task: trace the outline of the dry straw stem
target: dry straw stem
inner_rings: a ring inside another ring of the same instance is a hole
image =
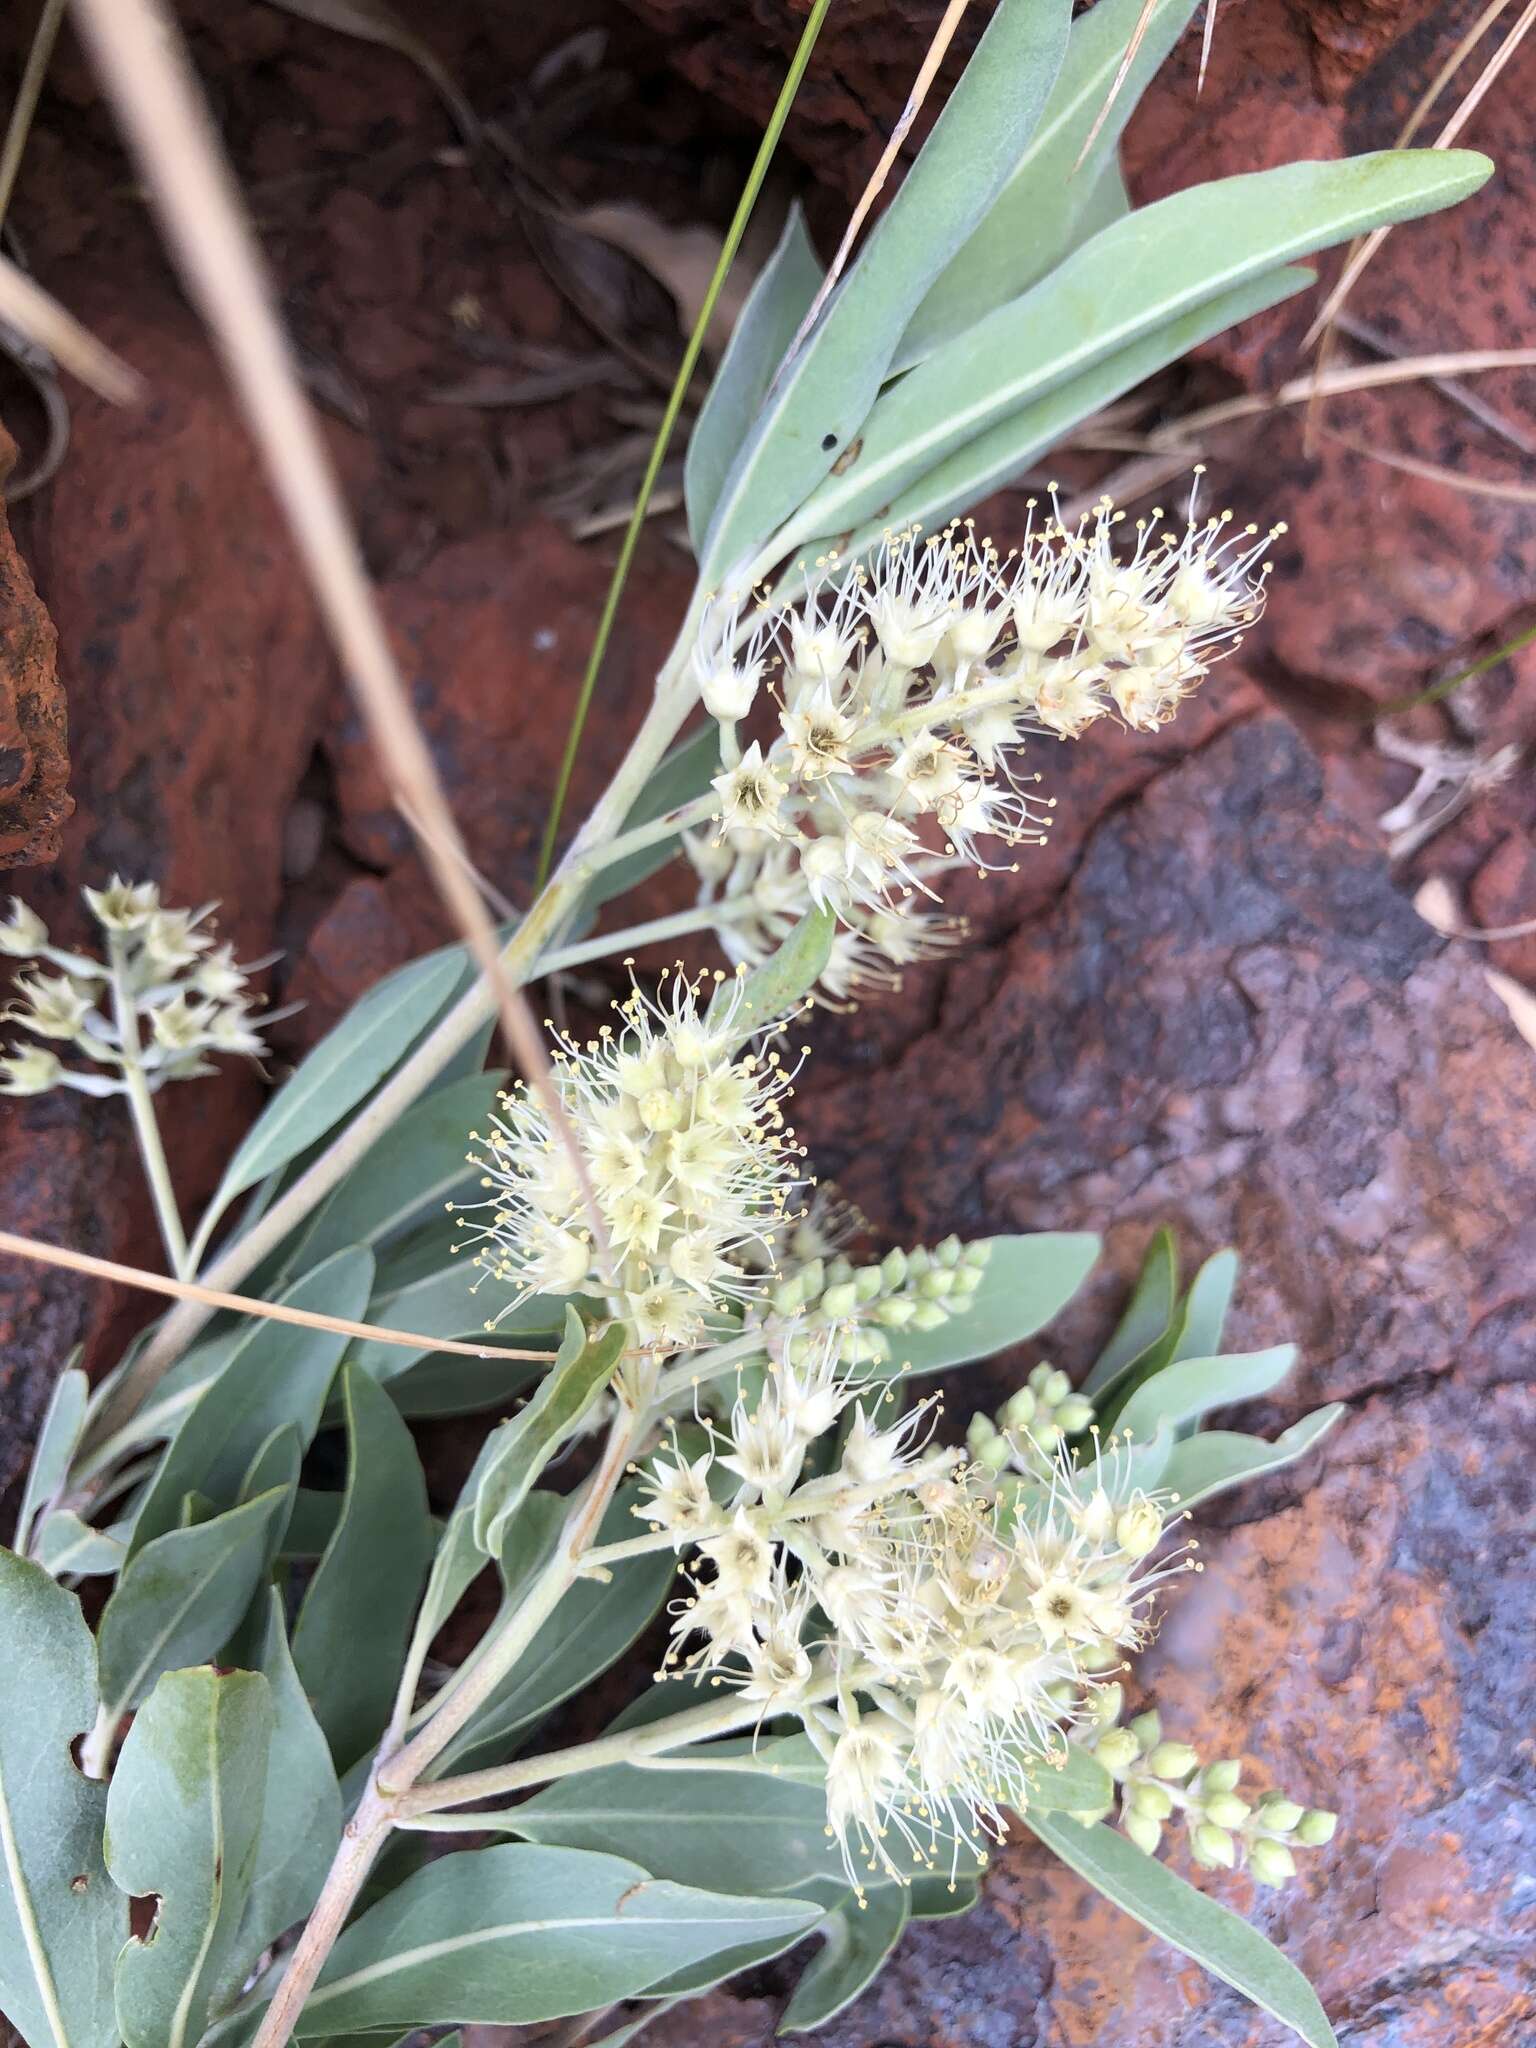
[[[1536,18],[1536,0],[1530,0],[1501,45],[1491,56],[1477,80],[1430,146],[1438,150],[1450,147],[1517,50]],[[1385,226],[1374,231],[1354,247],[1339,278],[1302,342],[1303,349],[1311,348],[1332,325],[1355,284],[1390,232]]]
[[[257,1318],[418,1350],[446,1352],[481,1360],[516,1359],[548,1361],[549,1351],[519,1350],[497,1345],[479,1345],[391,1329],[286,1306],[169,1277],[0,1230],[0,1253],[175,1299],[196,1302],[211,1310],[226,1310]]]
[[[1414,456],[1368,444],[1330,431],[1323,436],[1355,454],[1408,474],[1473,495],[1519,504],[1536,504],[1536,485],[1468,476],[1454,469]]]
[[[576,1166],[597,1245],[606,1247],[606,1231],[559,1096],[532,1010],[503,966],[495,931],[471,877],[468,857],[396,665],[341,495],[272,303],[253,235],[213,137],[178,36],[158,0],[74,0],[80,28],[116,108],[189,289],[215,338],[298,544],[325,619],[402,812],[414,824],[424,862],[495,998],[506,1038]],[[146,1351],[118,1390],[122,1403],[141,1394],[149,1374],[169,1362]]]
[[[66,0],[44,0],[0,151],[0,224],[7,214],[40,94],[63,18]]]
[[[876,166],[853,209],[836,254],[774,378],[777,383],[812,331],[830,294],[846,266],[869,211],[883,187],[933,83],[969,0],[950,0],[935,31],[905,105]]]
[[[140,377],[13,262],[0,253],[0,319],[8,323],[104,399],[122,406],[142,398],[144,387]]]

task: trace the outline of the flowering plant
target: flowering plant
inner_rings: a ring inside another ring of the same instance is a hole
[[[723,967],[627,978],[606,1020],[527,1051],[520,1083],[483,1070],[496,991],[463,947],[444,948],[379,983],[273,1094],[189,1232],[158,1141],[156,1095],[223,1056],[260,1052],[263,1017],[206,921],[118,878],[89,896],[102,953],[63,948],[18,904],[0,949],[43,966],[18,980],[1,1088],[23,1097],[61,1086],[127,1098],[163,1233],[173,1307],[93,1389],[76,1366],[61,1373],[0,1579],[0,2004],[33,2048],[281,2043],[634,2010],[609,2040],[740,1968],[822,1936],[784,2020],[810,2029],[858,1993],[911,1919],[964,1909],[996,1845],[1022,1827],[1128,1910],[1321,2048],[1334,2037],[1310,1987],[1258,1932],[1155,1859],[1164,1842],[1277,1887],[1332,1836],[1334,1816],[1274,1788],[1249,1797],[1238,1758],[1207,1759],[1130,1702],[1125,1680],[1171,1583],[1197,1567],[1186,1517],[1214,1493],[1304,1456],[1339,1412],[1314,1413],[1273,1442],[1201,1427],[1209,1413],[1274,1388],[1292,1350],[1222,1353],[1236,1260],[1218,1252],[1181,1291],[1170,1241],[1158,1237],[1118,1330],[1081,1375],[1046,1362],[961,1432],[916,1381],[1034,1337],[1078,1289],[1098,1249],[1087,1235],[998,1236],[864,1255],[862,1222],[812,1177],[787,1115],[806,1005],[865,998],[965,936],[942,896],[957,864],[989,870],[1045,836],[1053,807],[1032,764],[1103,719],[1156,729],[1259,614],[1267,539],[1197,505],[1173,521],[1034,501],[1011,548],[949,521],[1093,410],[1202,338],[1309,282],[1289,258],[1472,190],[1488,166],[1458,152],[1399,153],[1225,181],[1129,214],[1113,162],[1118,123],[1191,8],[1154,0],[1112,120],[1093,120],[1140,8],[1002,3],[930,138],[856,263],[825,280],[796,216],[748,301],[690,441],[686,497],[700,583],[643,725],[609,788],[500,952],[509,989],[683,933],[714,935]],[[600,1735],[523,1752],[562,1704],[613,1667],[655,1622],[654,1676]],[[457,1499],[434,1521],[410,1419],[501,1410]],[[604,907],[674,857],[697,900],[672,916],[593,935]],[[309,1447],[324,1430],[345,1435],[345,1486],[318,1487]],[[444,1627],[489,1584],[492,1612],[466,1653]],[[145,6],[84,5],[104,53]],[[131,1936],[128,1901],[152,1896],[154,1925]]]

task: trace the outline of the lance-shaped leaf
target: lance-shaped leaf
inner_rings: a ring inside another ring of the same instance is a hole
[[[1227,1248],[1210,1256],[1197,1272],[1183,1304],[1173,1360],[1220,1355],[1226,1320],[1238,1276],[1239,1264],[1236,1252]]]
[[[276,1431],[292,1425],[306,1447],[315,1434],[333,1375],[349,1340],[342,1334],[265,1321],[254,1324],[220,1373],[204,1390],[182,1421],[139,1511],[132,1546],[135,1553],[179,1524],[182,1498],[194,1488],[223,1507],[235,1502],[253,1458]],[[356,1321],[363,1315],[373,1278],[373,1259],[366,1250],[355,1248],[342,1251],[303,1277],[280,1298],[287,1305]]]
[[[342,1390],[348,1441],[348,1474],[339,1520],[307,1592],[294,1632],[293,1659],[340,1769],[345,1769],[374,1744],[387,1722],[404,1651],[432,1551],[432,1532],[424,1477],[411,1435],[385,1391],[354,1366],[344,1368]]]
[[[528,2024],[590,2010],[643,1992],[656,1981],[717,1951],[809,1926],[820,1909],[802,1902],[721,1895],[654,1880],[643,1867],[613,1856],[516,1844],[440,1858],[408,1878],[343,1933],[298,2021],[300,2038],[432,2024]]]
[[[233,1953],[248,1962],[308,1913],[319,1893],[341,1837],[341,1795],[326,1740],[305,1695],[289,1651],[280,1596],[272,1589],[268,1594],[257,1664],[270,1690],[273,1714],[268,1771],[261,1808],[257,1848]],[[221,2002],[233,1997],[242,1986],[239,1974],[221,1985]]]
[[[25,1555],[36,1517],[61,1489],[84,1426],[89,1386],[85,1373],[70,1366],[57,1379],[41,1426],[22,1499],[16,1534],[16,1548]]]
[[[55,1577],[115,1574],[127,1557],[127,1542],[122,1536],[90,1526],[71,1510],[56,1510],[42,1522],[32,1543],[38,1561]]]
[[[161,1673],[214,1657],[242,1619],[266,1565],[271,1522],[288,1509],[289,1490],[277,1487],[244,1505],[201,1522],[168,1531],[131,1556],[102,1615],[97,1635],[104,1712],[113,1722],[141,1702]]]
[[[717,582],[756,550],[846,454],[864,423],[898,341],[928,286],[978,223],[1011,174],[1051,90],[1065,46],[1070,10],[1058,0],[1002,0],[906,178],[810,335],[775,384],[720,490],[699,564],[704,581]]]
[[[486,1332],[487,1307],[484,1294],[475,1291],[484,1274],[463,1252],[453,1255],[456,1238],[445,1216],[441,1224],[419,1231],[380,1260],[366,1319],[372,1324],[416,1334],[428,1339],[501,1341],[517,1349],[532,1348],[547,1337],[553,1354],[565,1321],[565,1301],[535,1296],[502,1315],[494,1333]],[[361,1339],[353,1341],[345,1356],[383,1384],[397,1379],[434,1354],[430,1342],[419,1348]],[[493,1387],[504,1381],[507,1367],[492,1360],[485,1363],[482,1377]]]
[[[1154,1235],[1130,1299],[1114,1331],[1083,1383],[1083,1391],[1098,1400],[1116,1383],[1122,1373],[1168,1334],[1174,1318],[1178,1292],[1177,1248],[1172,1233],[1165,1227]]]
[[[447,1237],[443,1204],[457,1192],[474,1184],[477,1170],[466,1157],[471,1133],[492,1113],[505,1073],[477,1073],[430,1092],[414,1104],[339,1184],[283,1263],[287,1272],[307,1272],[333,1254],[355,1244],[379,1249],[427,1220]]]
[[[135,1718],[117,1763],[108,1795],[106,1859],[114,1881],[130,1896],[159,1899],[150,1935],[130,1941],[116,1964],[116,2003],[126,2048],[191,2048],[201,2037],[222,1983],[243,1975],[259,1951],[239,1952],[240,1927],[257,1856],[267,1778],[273,1707],[267,1682],[260,1674],[198,1668],[164,1673]]]
[[[1118,182],[1113,158],[1120,135],[1143,90],[1189,20],[1196,0],[1153,0],[1137,54],[1086,156],[1082,152],[1108,97],[1143,8],[1144,0],[1102,0],[1074,22],[1061,68],[1045,109],[1012,176],[977,228],[930,289],[903,336],[891,370],[907,369],[1000,305],[1019,295],[1083,238],[1083,229],[1106,202],[1105,184]]]
[[[72,1744],[95,1724],[98,1705],[94,1646],[77,1599],[37,1565],[0,1549],[0,2008],[32,2048],[115,2048],[118,2038],[112,1990],[113,1962],[128,1932],[128,1903],[109,1880],[101,1853],[107,1789],[84,1778],[72,1759]]]
[[[861,1901],[850,1900],[828,1914],[816,1930],[823,1944],[803,1973],[777,2030],[781,2035],[804,2032],[821,2026],[847,2007],[868,1987],[893,1951],[908,1922],[910,1908],[906,1889],[896,1885],[868,1892]]]
[[[989,1357],[1031,1336],[1051,1321],[1078,1291],[1099,1255],[1102,1240],[1090,1233],[1039,1233],[996,1237],[987,1241],[989,1252],[977,1288],[963,1307],[931,1331],[905,1329],[890,1333],[890,1365],[924,1373]]]
[[[822,268],[807,233],[800,205],[791,205],[780,239],[745,301],[689,439],[684,470],[684,490],[689,532],[696,555],[702,553],[707,531],[727,475],[767,395],[773,377],[822,280]]]
[[[204,1233],[237,1195],[282,1167],[333,1128],[370,1093],[444,1007],[463,974],[463,949],[450,947],[407,965],[371,988],[305,1058],[290,1080],[274,1095],[232,1157],[203,1221]]]
[[[527,1497],[541,1471],[607,1383],[624,1349],[625,1329],[615,1322],[591,1338],[575,1309],[568,1309],[564,1339],[551,1369],[523,1409],[495,1432],[489,1443],[476,1497],[474,1531],[476,1545],[489,1556],[498,1557],[508,1526]]]
[[[1291,1962],[1250,1924],[1199,1891],[1105,1824],[1083,1825],[1062,1815],[1027,1815],[1029,1827],[1070,1867],[1113,1903],[1294,2030],[1311,2048],[1337,2048],[1336,2038],[1313,1988]]]
[[[1476,190],[1492,171],[1488,159],[1470,151],[1411,150],[1380,152],[1333,163],[1297,163],[1197,186],[1140,210],[1096,235],[1031,290],[990,314],[895,383],[875,405],[863,427],[858,457],[816,489],[787,531],[783,551],[816,534],[854,529],[892,504],[907,485],[1038,397],[1195,307],[1310,251],[1322,249],[1370,228],[1446,206]]]
[[[722,984],[712,1000],[709,1015],[713,1018],[730,1010],[737,1030],[744,1031],[763,1029],[799,1007],[827,965],[836,933],[836,917],[831,910],[811,909],[801,917],[775,952],[756,968]]]
[[[1162,1423],[1175,1430],[1216,1409],[1258,1397],[1273,1390],[1294,1367],[1297,1347],[1288,1344],[1250,1353],[1213,1358],[1185,1359],[1168,1365],[1140,1385],[1109,1419],[1118,1433],[1140,1440],[1151,1437]]]
[[[1312,1412],[1271,1440],[1226,1430],[1203,1432],[1173,1446],[1157,1483],[1175,1492],[1182,1508],[1192,1508],[1224,1491],[1295,1463],[1317,1445],[1346,1412],[1345,1404],[1334,1403]]]

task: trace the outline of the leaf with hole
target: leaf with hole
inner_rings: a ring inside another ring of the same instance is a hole
[[[1085,156],[1082,152],[1116,76],[1143,7],[1143,0],[1103,0],[1074,21],[1054,88],[1014,172],[977,227],[930,288],[903,335],[891,371],[910,368],[990,312],[1022,293],[1083,239],[1085,227],[1107,225],[1119,174],[1114,154],[1121,133],[1144,88],[1192,16],[1196,0],[1155,0],[1137,53],[1112,109]]]
[[[342,1396],[347,1432],[347,1478],[338,1523],[309,1586],[294,1629],[293,1660],[339,1768],[344,1770],[375,1744],[386,1723],[433,1545],[425,1482],[411,1434],[384,1390],[353,1365],[343,1370]]]
[[[522,2025],[584,2012],[645,1992],[652,1983],[715,1952],[810,1925],[819,1909],[801,1902],[720,1895],[655,1880],[643,1867],[610,1855],[515,1844],[441,1857],[410,1877],[344,1931],[298,2019],[299,2037],[444,2023]]]
[[[1200,185],[1135,212],[1085,243],[1042,281],[936,351],[882,395],[864,423],[857,457],[810,495],[788,530],[783,552],[818,534],[854,529],[890,508],[907,486],[1022,407],[1180,316],[1308,251],[1322,249],[1374,226],[1444,207],[1478,189],[1493,167],[1473,151],[1384,151],[1333,163],[1297,163]]]
[[[241,1920],[257,1858],[273,1718],[270,1690],[264,1676],[242,1671],[217,1674],[207,1666],[162,1674],[126,1736],[107,1796],[106,1861],[113,1879],[128,1896],[158,1898],[151,1933],[128,1941],[116,1965],[116,2004],[126,2048],[194,2048],[214,2011],[220,1984],[243,1978],[260,1951],[240,1949]]]
[[[104,1713],[114,1723],[144,1698],[161,1673],[214,1657],[240,1623],[265,1568],[272,1520],[288,1510],[289,1490],[277,1487],[257,1499],[206,1520],[170,1530],[131,1555],[103,1612],[97,1633]]]
[[[702,580],[717,585],[750,559],[851,449],[869,413],[903,330],[935,277],[984,216],[1012,173],[1049,95],[1065,49],[1070,9],[1058,0],[1002,0],[902,184],[793,360],[781,371],[722,484],[699,560]]]
[[[1336,2038],[1313,1989],[1299,1971],[1258,1930],[1142,1852],[1118,1832],[1101,1823],[1086,1827],[1064,1815],[1025,1815],[1030,1829],[1070,1867],[1114,1904],[1291,2028],[1312,2048],[1337,2048]]]
[[[205,1388],[179,1425],[138,1515],[132,1548],[135,1553],[178,1524],[182,1497],[194,1488],[223,1507],[237,1499],[251,1460],[276,1430],[293,1425],[306,1448],[318,1428],[330,1383],[349,1340],[344,1334],[261,1320],[253,1322],[221,1372]],[[373,1260],[367,1251],[353,1248],[338,1253],[298,1281],[280,1297],[282,1304],[349,1320],[363,1317],[373,1279]]]
[[[113,1963],[128,1934],[128,1902],[110,1882],[101,1854],[107,1788],[84,1778],[71,1756],[72,1745],[95,1724],[98,1704],[95,1649],[78,1600],[37,1565],[0,1548],[0,1934],[0,2008],[32,2048],[116,2048],[119,2039],[113,1997]]]

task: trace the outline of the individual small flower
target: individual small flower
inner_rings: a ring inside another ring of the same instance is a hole
[[[773,626],[761,609],[755,626],[744,629],[741,604],[715,601],[708,604],[691,664],[705,710],[723,724],[735,724],[749,715],[765,672],[767,643]]]
[[[676,1547],[697,1539],[716,1525],[720,1518],[708,1485],[713,1453],[708,1451],[691,1461],[678,1452],[670,1463],[657,1456],[643,1475],[649,1495],[633,1507],[632,1512],[658,1530],[664,1530],[672,1536]]]
[[[59,1083],[65,1072],[62,1061],[52,1052],[42,1047],[25,1047],[0,1056],[0,1092],[12,1096],[29,1096],[47,1092]]]
[[[732,832],[774,833],[780,831],[779,808],[788,792],[788,785],[763,758],[760,744],[754,741],[737,764],[714,778],[712,784],[721,801],[720,821],[724,830]]]
[[[103,928],[110,932],[136,932],[142,930],[160,907],[160,893],[157,885],[149,882],[131,884],[115,874],[107,887],[101,890],[86,888],[83,892],[87,904]]]
[[[12,895],[9,918],[0,923],[0,952],[18,958],[33,958],[48,945],[48,928],[41,918],[17,897]]]
[[[42,1037],[69,1042],[80,1038],[95,1005],[95,993],[65,974],[51,975],[16,976],[14,985],[21,1002],[1,1013],[6,1021],[18,1023]]]
[[[830,683],[823,681],[813,693],[783,713],[781,724],[788,743],[789,758],[798,776],[811,783],[834,773],[853,774],[850,750],[858,730],[858,721],[838,706]]]

